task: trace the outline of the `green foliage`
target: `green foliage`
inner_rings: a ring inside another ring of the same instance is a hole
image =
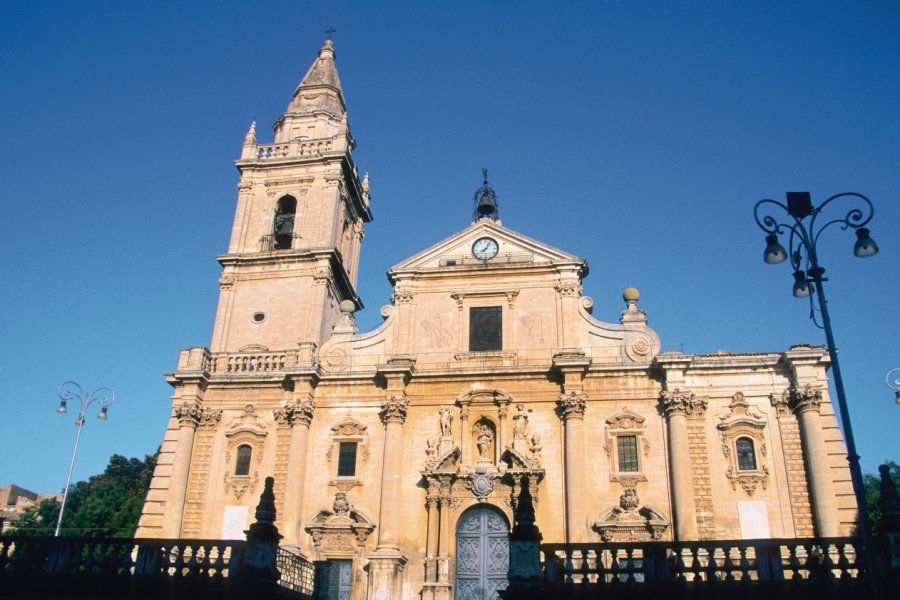
[[[880,497],[880,475],[868,473],[864,475],[864,482],[867,506],[873,530],[877,534],[882,515],[878,502]],[[893,461],[887,461],[890,476],[896,486],[900,489],[900,465]]]
[[[70,486],[60,535],[75,536],[92,536],[133,537],[158,457],[158,452],[152,456],[148,455],[142,460],[114,454],[104,472]],[[54,500],[45,500],[25,510],[15,529],[16,533],[36,535],[53,535],[61,506]]]

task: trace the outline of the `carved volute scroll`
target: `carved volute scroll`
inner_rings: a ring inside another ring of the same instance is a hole
[[[729,412],[720,416],[720,423],[716,426],[720,433],[722,452],[727,462],[726,475],[733,489],[737,489],[738,483],[746,494],[752,497],[759,486],[766,489],[770,470],[765,463],[767,456],[767,447],[765,437],[766,420],[763,416],[755,412],[746,400],[742,392],[735,393],[729,406]]]

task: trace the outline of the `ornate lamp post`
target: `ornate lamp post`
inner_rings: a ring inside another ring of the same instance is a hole
[[[101,408],[97,418],[104,421],[107,419],[108,406],[115,401],[115,393],[108,387],[99,387],[88,394],[76,382],[66,381],[58,387],[58,394],[61,400],[56,412],[64,414],[68,412],[67,403],[73,399],[81,401],[81,409],[75,421],[77,431],[59,515],[54,536],[59,536],[74,464],[82,429],[85,423],[85,416],[88,406],[96,400]]]
[[[900,368],[896,368],[889,371],[886,375],[886,382],[888,386],[895,391],[895,402],[900,405]]]
[[[871,220],[874,210],[871,201],[861,194],[849,192],[831,196],[817,207],[813,207],[809,192],[787,192],[787,205],[771,199],[762,199],[754,207],[754,217],[759,227],[767,234],[763,260],[769,264],[779,264],[789,258],[794,271],[793,295],[798,298],[809,297],[811,306],[810,317],[819,328],[824,329],[832,365],[832,370],[840,417],[848,452],[848,460],[853,488],[856,499],[860,525],[870,576],[873,582],[877,573],[870,525],[865,498],[863,478],[855,445],[833,333],[823,286],[825,270],[819,263],[816,245],[822,232],[836,224],[843,230],[854,229],[857,238],[853,248],[854,255],[863,259],[878,253],[878,246],[871,238],[865,225]],[[845,200],[856,204],[844,216],[828,220],[824,224],[816,222],[824,208],[839,200]],[[762,213],[771,207],[785,212],[790,219],[784,224],[768,214],[761,217]],[[789,231],[789,252],[778,242],[778,235]],[[816,318],[816,309],[821,313],[821,325]]]

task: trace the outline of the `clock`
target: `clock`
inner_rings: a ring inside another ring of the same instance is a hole
[[[472,253],[475,258],[482,260],[489,260],[497,256],[499,249],[498,241],[488,237],[482,237],[475,241],[472,246]]]

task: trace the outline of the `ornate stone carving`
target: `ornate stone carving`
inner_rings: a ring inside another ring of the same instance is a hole
[[[246,404],[242,414],[231,421],[227,427],[225,435],[231,437],[239,433],[245,432],[259,437],[263,437],[267,435],[266,426],[264,422],[255,414],[255,410],[253,404]]]
[[[406,419],[409,405],[409,401],[405,397],[399,396],[390,396],[385,399],[379,414],[384,424],[395,422],[404,423]]]
[[[620,497],[619,504],[605,511],[595,522],[593,526],[594,530],[598,532],[604,542],[626,542],[659,540],[669,525],[669,521],[658,511],[648,506],[640,507],[640,502],[637,492],[634,488],[627,488]]]
[[[392,301],[395,305],[398,304],[407,304],[412,302],[414,298],[414,294],[411,290],[405,289],[395,289],[392,295]]]
[[[201,410],[199,426],[205,428],[216,428],[222,417],[223,411],[219,409],[204,408]]]
[[[565,297],[579,297],[582,293],[582,287],[580,283],[576,281],[562,281],[555,288],[559,295]]]
[[[557,402],[560,415],[564,420],[571,417],[582,418],[586,409],[586,403],[587,397],[584,392],[569,392],[567,393],[561,393]]]
[[[740,471],[731,466],[726,469],[726,476],[729,480],[733,489],[736,489],[738,482],[747,494],[752,497],[755,491],[760,484],[766,490],[769,473],[767,466],[763,465],[761,469],[752,472],[744,471]]]
[[[225,492],[226,494],[231,491],[238,500],[248,491],[252,492],[259,479],[258,472],[254,471],[252,475],[248,476],[235,476],[229,471],[224,475]]]
[[[332,277],[332,273],[330,268],[326,266],[318,266],[313,271],[313,275],[314,283],[319,285],[327,283]]]
[[[643,460],[638,456],[637,470],[619,472],[618,441],[618,436],[634,436],[637,447],[643,448],[644,457],[649,454],[650,445],[644,433],[646,428],[646,419],[630,409],[626,407],[605,421],[604,443],[603,447],[610,462],[610,481],[618,481],[625,489],[635,487],[638,482],[647,480],[643,467]]]
[[[337,491],[331,510],[323,508],[307,522],[305,529],[312,537],[314,547],[319,559],[325,559],[332,555],[343,556],[351,554],[361,559],[365,544],[369,536],[375,528],[374,522],[360,511],[351,505],[345,492]]]
[[[708,405],[707,399],[696,398],[694,394],[690,392],[683,392],[677,388],[674,390],[664,390],[660,393],[660,397],[666,416],[669,417],[675,414],[683,414],[689,417],[699,417],[704,415]]]
[[[219,278],[218,282],[221,290],[230,290],[233,288],[235,281],[234,277],[230,274],[224,274]]]
[[[297,424],[301,424],[309,426],[314,415],[315,405],[313,401],[308,399],[301,401],[294,397],[293,401],[273,410],[273,415],[277,423],[283,425],[287,425],[292,427]]]
[[[491,460],[491,455],[493,448],[494,436],[493,432],[488,424],[480,424],[482,425],[477,425],[478,429],[476,440],[476,444],[479,455],[479,462]]]
[[[200,421],[202,410],[202,408],[199,404],[185,401],[180,405],[173,408],[173,417],[178,420],[179,424],[182,426],[191,426],[195,428],[197,427]]]
[[[772,405],[781,413],[786,405],[791,410],[798,414],[810,410],[819,411],[823,396],[823,391],[819,388],[815,388],[810,384],[806,384],[802,387],[796,386],[792,386],[784,391],[781,398],[777,401],[774,395],[770,397]]]
[[[240,192],[245,192],[250,190],[253,188],[253,184],[252,180],[246,179],[242,179],[238,182],[237,187]]]
[[[437,444],[436,439],[430,438],[426,440],[426,454],[425,467],[429,470],[433,468],[435,464],[437,457]]]
[[[470,474],[467,481],[467,485],[470,490],[480,502],[485,502],[494,489],[494,481],[495,477],[494,472],[478,469]]]

